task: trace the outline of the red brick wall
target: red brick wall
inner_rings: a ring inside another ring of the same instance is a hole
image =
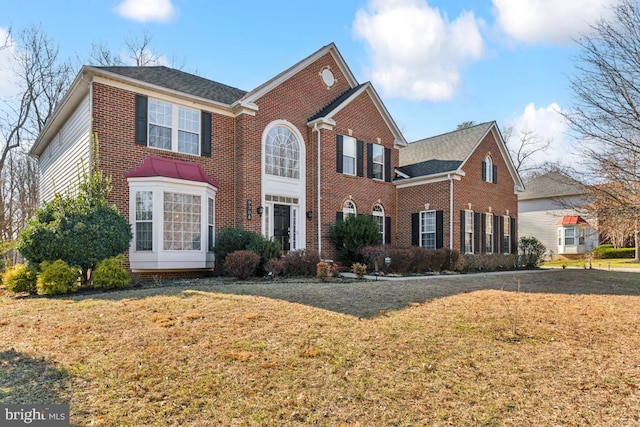
[[[449,230],[450,182],[447,180],[443,181],[398,189],[398,198],[401,202],[398,203],[398,246],[410,246],[412,226],[411,221],[411,214],[426,210],[424,204],[429,204],[428,210],[443,210],[443,243],[445,247],[449,247]]]

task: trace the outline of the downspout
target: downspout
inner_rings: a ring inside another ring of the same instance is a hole
[[[237,141],[237,121],[239,116],[235,116],[233,122],[233,133],[234,137],[233,144],[233,160],[232,158],[233,166],[233,227],[235,228],[237,225],[237,177],[236,159]]]
[[[450,192],[449,211],[449,215],[450,219],[449,223],[449,249],[453,251],[453,239],[454,217],[454,211],[453,213],[454,205],[454,183],[451,174],[448,174],[447,177],[450,183]],[[462,235],[460,238],[462,239]]]
[[[317,215],[318,249],[318,254],[320,255],[322,251],[321,223],[321,162],[321,134],[316,122],[314,125],[314,129],[317,133]]]

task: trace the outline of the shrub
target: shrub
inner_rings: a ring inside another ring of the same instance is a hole
[[[93,282],[93,287],[100,289],[120,289],[130,286],[131,282],[131,277],[129,273],[123,266],[124,256],[118,256],[105,259],[98,264],[95,270],[92,274]]]
[[[241,280],[245,280],[254,276],[258,265],[260,261],[259,255],[252,251],[246,250],[241,250],[230,253],[226,256],[224,268],[229,274]]]
[[[285,260],[282,258],[273,258],[267,262],[265,267],[266,269],[274,280],[278,278],[280,274],[282,274],[284,270],[285,266]]]
[[[272,259],[280,258],[282,255],[282,251],[279,243],[274,241],[268,240],[261,235],[257,235],[253,237],[252,241],[247,249],[251,250],[258,254],[260,258],[260,261],[257,268],[257,274],[260,276],[264,276],[266,269],[266,264]]]
[[[380,235],[378,226],[371,215],[350,215],[345,220],[336,222],[328,230],[329,238],[336,248],[339,260],[346,265],[351,265],[356,262],[364,263],[367,261],[359,251],[362,247],[375,245],[380,242]]]
[[[284,269],[283,274],[290,277],[313,277],[316,273],[316,266],[321,261],[317,250],[311,249],[299,250],[289,252],[284,258]]]
[[[464,266],[461,271],[469,272],[510,270],[518,267],[518,256],[514,254],[464,254]]]
[[[333,263],[331,266],[331,276],[335,278],[339,278],[341,276],[340,273],[340,269],[338,264],[337,263]]]
[[[367,266],[365,264],[357,263],[357,262],[352,265],[352,271],[356,276],[356,278],[360,280],[364,279],[364,275],[365,275],[367,270]]]
[[[594,258],[604,259],[621,258],[635,258],[635,248],[615,248],[610,244],[604,244],[606,245],[601,245],[591,251]]]
[[[520,265],[526,268],[535,268],[543,261],[546,248],[539,240],[534,237],[528,237],[524,236],[518,242],[518,249],[520,257]]]
[[[5,270],[2,276],[2,281],[3,285],[9,292],[16,293],[21,293],[25,292],[31,294],[37,294],[37,272],[33,269],[24,264],[18,264]]]
[[[78,287],[79,271],[76,267],[71,267],[64,261],[60,259],[53,262],[45,261],[40,264],[40,273],[37,279],[37,286],[39,294],[52,295],[65,294],[76,291]]]
[[[376,259],[378,265],[378,269],[391,273],[406,274],[423,274],[429,272],[439,272],[445,270],[455,271],[460,269],[459,261],[460,257],[459,253],[455,250],[443,249],[428,249],[415,246],[408,247],[378,246],[369,246],[361,249],[360,252],[367,261],[368,268],[374,271]],[[385,257],[391,258],[391,264],[387,267],[384,262]]]
[[[316,271],[317,271],[316,276],[320,278],[322,281],[326,281],[329,276],[331,269],[331,267],[329,263],[325,262],[320,262],[317,264]]]

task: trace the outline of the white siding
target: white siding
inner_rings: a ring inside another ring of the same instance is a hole
[[[51,200],[55,193],[63,192],[70,188],[74,188],[78,183],[80,169],[89,167],[91,151],[90,98],[88,94],[49,143],[39,159],[40,170],[38,199],[40,203]]]

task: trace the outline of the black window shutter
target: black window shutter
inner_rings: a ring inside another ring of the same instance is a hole
[[[361,140],[357,140],[357,176],[363,177],[364,175],[364,158],[363,160],[364,154],[363,155],[364,148],[364,142]]]
[[[487,247],[486,236],[486,214],[482,213],[480,215],[480,219],[481,225],[480,223],[481,237],[480,241],[481,243],[482,253],[486,253],[488,249]]]
[[[494,242],[493,244],[494,248],[493,252],[496,253],[500,253],[499,245],[501,240],[499,230],[499,220],[498,216],[494,215],[493,218],[493,238]]]
[[[486,172],[486,163],[483,159],[482,164],[482,179],[483,181],[487,181]]]
[[[474,212],[474,253],[480,253],[481,251],[481,244],[482,240],[481,233],[481,214],[476,212],[475,214]]]
[[[516,218],[512,217],[511,219],[510,217],[511,248],[511,253],[513,254],[517,254],[517,237],[516,222]]]
[[[337,135],[336,140],[336,169],[338,173],[342,173],[343,171],[343,136],[341,135]]]
[[[373,178],[373,144],[371,143],[367,143],[367,177],[369,178]]]
[[[502,247],[503,242],[504,238],[504,217],[500,215],[499,220],[499,239],[500,245],[499,252],[501,253],[506,249]]]
[[[211,157],[212,139],[211,130],[211,113],[205,112],[203,111],[201,114],[201,155],[205,157]]]
[[[385,216],[385,230],[384,243],[387,244],[391,244],[391,217],[387,216],[386,218]]]
[[[391,182],[391,149],[389,148],[385,148],[384,151],[385,158],[384,159],[384,165],[385,181],[387,182]]]
[[[420,246],[420,220],[419,213],[412,213],[411,216],[411,233],[412,239],[411,244],[414,246]]]
[[[436,249],[444,248],[443,247],[443,232],[444,228],[443,217],[443,211],[441,210],[437,210],[436,213]]]
[[[498,175],[497,170],[497,165],[493,165],[493,173],[492,182],[495,184],[497,184],[497,179]]]
[[[148,114],[147,110],[148,106],[148,97],[141,95],[136,95],[135,102],[135,143],[139,145],[147,145],[147,126]]]
[[[343,220],[343,212],[341,211],[337,211],[336,214],[336,222],[342,222]]]
[[[461,210],[460,213],[460,253],[463,254],[465,253],[465,240],[466,236],[465,229],[466,231],[465,222],[465,210]]]

